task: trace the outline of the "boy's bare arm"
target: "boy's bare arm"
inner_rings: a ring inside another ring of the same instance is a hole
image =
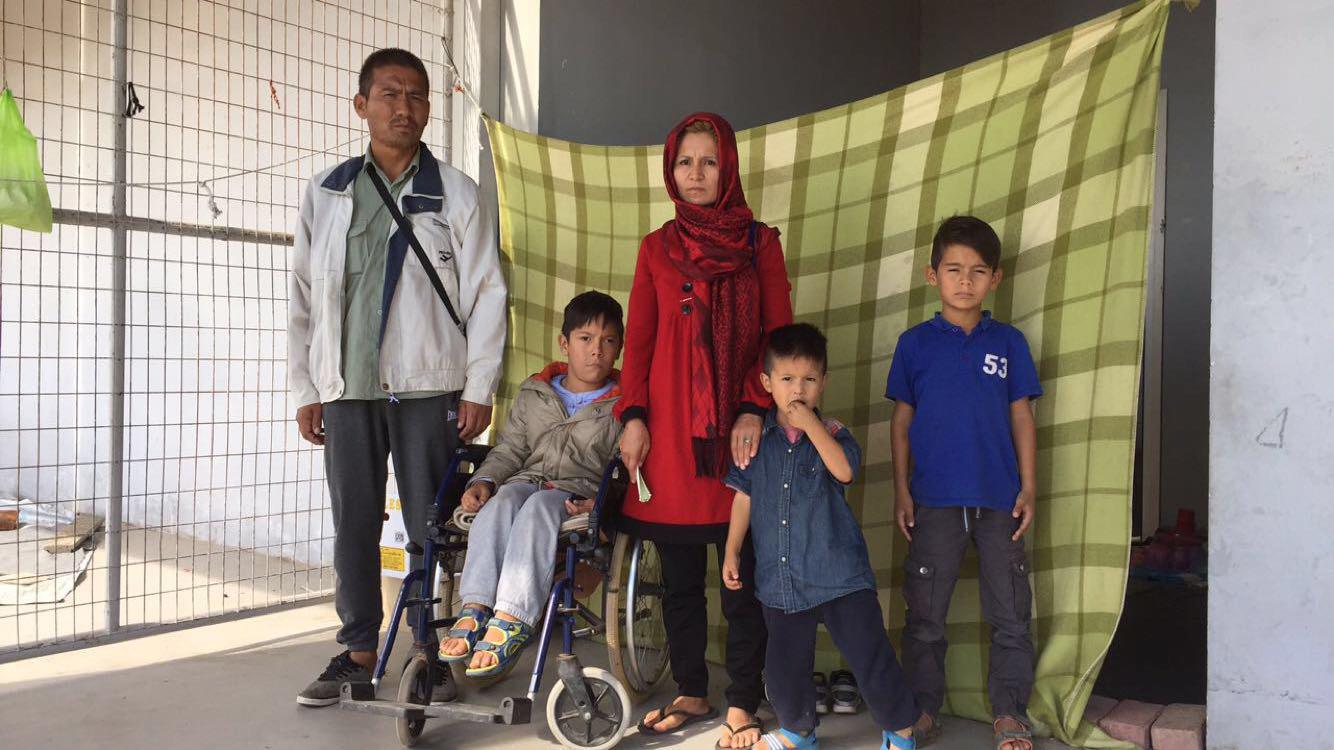
[[[742,586],[740,575],[740,552],[748,530],[750,514],[750,496],[738,490],[734,497],[721,572],[724,585],[730,590],[739,590]]]
[[[835,479],[841,483],[846,484],[850,483],[854,477],[853,468],[849,463],[846,453],[835,437],[821,423],[820,428],[806,433],[816,449],[826,468]]]
[[[1014,443],[1021,481],[1021,488],[1012,513],[1013,517],[1022,519],[1020,526],[1011,539],[1018,541],[1031,525],[1035,512],[1036,480],[1036,426],[1032,401],[1027,398],[1021,398],[1011,403],[1010,416],[1013,443]]]
[[[891,418],[891,453],[896,496],[904,496],[908,494],[910,471],[911,451],[909,437],[909,429],[915,414],[914,406],[896,400]]]
[[[909,429],[915,413],[914,407],[902,401],[895,401],[894,410],[891,417],[891,448],[895,493],[895,517],[901,532],[907,540],[911,541],[912,537],[910,529],[915,525],[914,506],[909,487],[911,453],[909,437]]]
[[[749,527],[751,498],[748,494],[737,491],[733,500],[727,538],[725,548],[725,554],[739,554]]]

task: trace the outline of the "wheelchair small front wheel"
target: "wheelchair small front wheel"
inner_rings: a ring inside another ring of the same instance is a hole
[[[621,740],[631,723],[631,701],[624,687],[614,676],[605,670],[594,667],[583,667],[582,675],[592,697],[591,718],[585,718],[563,682],[557,681],[548,698],[546,710],[548,725],[553,734],[562,745],[573,750],[609,750]]]
[[[425,654],[419,654],[408,660],[401,677],[397,694],[397,701],[401,703],[411,703],[425,706],[430,704],[432,691],[432,682],[429,663]],[[397,737],[403,746],[414,746],[424,729],[425,718],[412,719],[408,718],[395,719]]]

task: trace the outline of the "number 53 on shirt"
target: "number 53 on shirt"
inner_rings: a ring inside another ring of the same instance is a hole
[[[1008,372],[1008,358],[999,356],[994,354],[987,354],[984,358],[984,363],[982,369],[985,375],[997,375],[1003,379],[1007,378]]]

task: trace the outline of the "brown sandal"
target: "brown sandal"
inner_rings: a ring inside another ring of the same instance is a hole
[[[1032,733],[1026,722],[1011,716],[1000,716],[993,721],[993,730],[994,746],[997,750],[1001,750],[1006,743],[1022,742],[1027,745],[1026,750],[1035,750]],[[1024,728],[1020,731],[1003,731],[999,729],[999,722],[1005,719],[1009,719]]]

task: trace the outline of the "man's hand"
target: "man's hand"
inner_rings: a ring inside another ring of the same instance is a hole
[[[493,407],[489,405],[484,405],[461,400],[458,409],[458,427],[459,437],[462,442],[467,443],[482,433],[490,425]]]
[[[733,462],[741,469],[745,469],[757,453],[764,420],[756,414],[744,413],[737,416],[731,434],[731,446]]]
[[[911,542],[912,538],[911,529],[915,526],[914,507],[914,502],[910,494],[906,490],[902,492],[896,492],[896,503],[895,515],[898,526],[905,539]]]
[[[321,446],[325,445],[325,437],[322,419],[322,403],[316,402],[298,408],[295,418],[301,437],[314,445]]]
[[[650,448],[650,436],[645,422],[641,419],[632,419],[625,424],[620,438],[619,445],[622,461],[633,478],[645,459]]]
[[[1012,513],[1012,518],[1022,519],[1019,527],[1012,537],[1012,541],[1019,541],[1031,525],[1035,515],[1035,493],[1031,490],[1021,490],[1017,498]]]
[[[595,501],[590,498],[573,498],[565,500],[565,508],[568,515],[575,516],[590,513],[594,509]]]
[[[790,425],[808,434],[825,428],[819,417],[809,405],[800,400],[793,400],[784,408]]]
[[[731,551],[726,552],[721,572],[724,585],[730,590],[736,591],[742,589],[742,584],[739,572],[739,557],[738,553]]]
[[[461,498],[460,503],[465,512],[477,513],[494,494],[495,488],[489,481],[478,481],[467,487]]]

